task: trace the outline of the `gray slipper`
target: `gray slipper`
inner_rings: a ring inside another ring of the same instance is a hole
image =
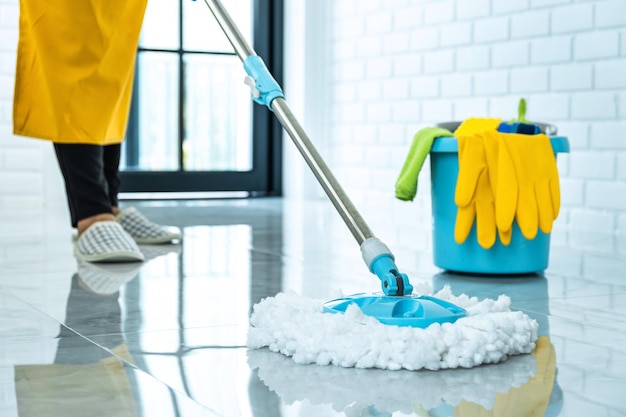
[[[134,206],[123,210],[116,216],[116,220],[135,241],[140,244],[154,244],[169,243],[176,240],[180,240],[182,237],[181,230],[175,227],[158,225],[149,220],[138,210]]]
[[[74,245],[74,254],[78,259],[89,262],[121,262],[144,261],[144,256],[137,245],[129,235],[124,230],[121,225],[114,221],[101,221],[93,224],[79,236]]]

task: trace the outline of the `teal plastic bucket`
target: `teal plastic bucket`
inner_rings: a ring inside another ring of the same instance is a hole
[[[445,270],[467,273],[486,274],[518,274],[539,273],[548,268],[550,244],[550,235],[539,231],[535,239],[529,240],[524,238],[516,222],[514,222],[511,243],[505,247],[498,238],[492,248],[484,249],[478,244],[475,223],[466,241],[462,244],[457,244],[454,239],[454,231],[456,219],[457,207],[454,202],[455,189],[459,170],[458,161],[458,145],[455,137],[443,137],[435,139],[431,151],[431,192],[433,223],[433,259],[436,266]],[[555,154],[569,152],[569,143],[566,137],[555,136],[550,138]]]

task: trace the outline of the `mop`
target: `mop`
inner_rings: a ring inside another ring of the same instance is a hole
[[[328,314],[323,312],[323,301],[307,298],[291,293],[280,293],[273,297],[269,297],[256,304],[250,322],[247,344],[252,349],[268,348],[289,357],[298,364],[334,365],[343,367],[370,368],[393,370],[435,370],[455,368],[470,368],[483,364],[498,363],[506,360],[508,356],[530,353],[534,349],[537,338],[538,323],[522,312],[510,310],[510,298],[502,294],[497,300],[487,299],[479,302],[476,298],[463,295],[455,298],[447,287],[434,295],[443,300],[447,300],[465,309],[468,314],[452,323],[434,323],[425,328],[382,324],[377,318],[365,314],[355,305],[350,306],[344,314]]]
[[[375,236],[337,181],[288,106],[281,88],[269,72],[263,61],[248,44],[219,0],[204,0],[242,62],[246,73],[245,83],[250,87],[254,101],[269,108],[286,131],[360,247],[363,259],[371,272],[380,279],[383,294],[355,294],[326,302],[310,299],[294,294],[279,293],[274,297],[269,297],[254,306],[248,336],[248,347],[256,349],[265,347],[291,357],[299,364],[312,363],[347,367],[414,370],[464,367],[469,368],[485,363],[500,363],[508,356],[532,352],[536,338],[537,323],[521,312],[510,311],[510,299],[505,296],[481,302],[467,297],[455,297],[448,291],[430,295],[415,295],[406,273],[401,273],[389,248]]]

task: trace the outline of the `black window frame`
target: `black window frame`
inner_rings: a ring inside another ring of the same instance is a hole
[[[252,170],[244,172],[240,171],[181,171],[182,161],[179,160],[179,169],[175,171],[142,171],[124,170],[120,172],[121,186],[120,193],[217,192],[245,192],[250,196],[282,196],[282,128],[268,107],[253,103],[251,99],[252,111]],[[278,83],[282,85],[283,75],[283,0],[253,0],[253,48],[263,60]],[[184,103],[185,96],[184,55],[202,52],[183,50],[183,16],[182,12],[183,2],[192,0],[179,0],[179,28],[180,44],[178,49],[162,49],[138,48],[138,55],[144,52],[178,53],[179,86],[178,125],[178,145],[181,149],[184,136]],[[136,165],[138,157],[138,105],[137,82],[135,82],[127,133],[125,157],[128,166]],[[209,52],[214,55],[223,53]],[[226,55],[235,55],[234,51]]]

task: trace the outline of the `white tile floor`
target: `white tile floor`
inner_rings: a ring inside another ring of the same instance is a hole
[[[522,309],[538,321],[545,345],[533,355],[518,356],[498,365],[434,372],[398,372],[295,365],[290,359],[267,351],[248,351],[245,347],[248,317],[253,305],[264,297],[289,289],[310,297],[328,299],[340,290],[347,292],[378,291],[379,282],[364,266],[358,248],[328,202],[301,203],[272,199],[190,202],[157,202],[137,204],[153,221],[182,227],[185,236],[181,245],[143,246],[148,260],[142,264],[108,265],[79,265],[73,256],[65,209],[7,214],[0,219],[0,416],[165,416],[271,416],[563,416],[626,417],[626,240],[620,236],[561,232],[553,237],[550,266],[544,275],[488,278],[454,274],[436,269],[429,251],[414,249],[406,236],[387,243],[414,282],[428,281],[435,288],[450,284],[454,292],[492,298],[504,292],[511,297],[514,309]],[[556,379],[548,378],[556,369]]]

